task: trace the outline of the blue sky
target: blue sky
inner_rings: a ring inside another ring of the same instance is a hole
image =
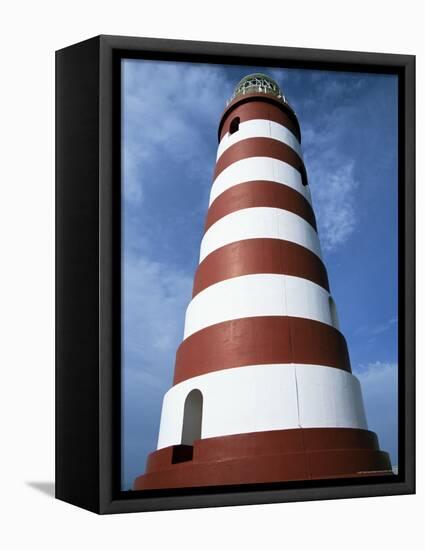
[[[267,73],[277,81],[296,112],[301,126],[303,150],[322,247],[332,292],[337,305],[341,328],[347,340],[353,371],[361,381],[369,428],[377,432],[383,449],[390,452],[393,465],[397,464],[397,83],[396,76],[293,69],[127,60],[123,64],[123,140],[123,411],[123,489],[130,488],[135,477],[144,471],[147,454],[156,448],[162,399],[172,383],[175,353],[183,335],[184,312],[190,299],[193,277],[197,264],[215,161],[218,123],[226,102],[239,80],[248,73],[258,71]]]

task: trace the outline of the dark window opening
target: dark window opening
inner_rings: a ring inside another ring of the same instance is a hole
[[[307,174],[305,168],[303,164],[300,164],[299,169],[299,170],[301,174],[302,183],[305,187],[306,186],[308,185],[308,181]]]
[[[229,131],[230,135],[231,135],[239,130],[240,121],[240,117],[235,117],[231,122],[229,127]]]

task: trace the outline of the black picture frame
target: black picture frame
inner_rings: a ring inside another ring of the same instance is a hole
[[[415,56],[405,55],[339,51],[112,36],[102,35],[60,50],[56,54],[56,498],[100,514],[325,499],[410,494],[415,492],[415,149]],[[121,178],[120,163],[120,62],[121,58],[134,58],[246,65],[308,68],[397,74],[399,78],[399,360],[399,473],[392,477],[299,482],[135,492],[121,492],[120,487],[120,356],[121,278],[120,233]]]

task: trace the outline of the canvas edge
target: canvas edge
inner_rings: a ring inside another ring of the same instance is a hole
[[[97,368],[98,427],[98,465],[97,478],[87,482],[98,490],[98,499],[89,503],[71,502],[98,513],[114,513],[283,502],[407,494],[415,493],[414,409],[414,217],[405,215],[404,249],[406,260],[404,267],[404,285],[407,290],[404,302],[405,321],[404,332],[406,370],[404,379],[405,417],[404,428],[405,480],[397,483],[361,484],[343,486],[245,491],[210,494],[122,498],[116,490],[117,478],[115,458],[117,451],[119,422],[112,412],[117,397],[117,370],[114,366],[119,357],[114,320],[113,293],[118,287],[120,274],[113,257],[117,250],[116,218],[112,217],[113,205],[118,198],[114,182],[119,175],[113,161],[117,146],[116,136],[117,114],[113,107],[114,81],[114,67],[117,52],[148,52],[154,56],[182,56],[188,58],[226,58],[233,63],[238,59],[240,63],[260,59],[274,64],[282,60],[292,63],[339,68],[348,67],[352,70],[360,70],[364,67],[398,71],[404,76],[404,148],[405,214],[414,210],[414,169],[415,137],[414,132],[415,110],[414,99],[415,57],[408,55],[356,52],[249,45],[101,35],[92,39],[99,42],[99,127],[92,130],[98,132],[99,172],[98,187],[99,224],[97,228],[99,241],[98,290],[99,303],[98,320],[99,340]],[[57,492],[57,498],[69,501]],[[60,182],[60,162],[57,178]],[[58,427],[63,426],[60,417]]]

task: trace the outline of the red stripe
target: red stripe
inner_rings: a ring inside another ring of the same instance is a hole
[[[270,430],[223,436],[211,437],[194,441],[192,460],[202,462],[249,456],[272,454],[284,452],[289,453],[304,451],[324,451],[335,449],[361,449],[374,451],[379,450],[378,440],[375,433],[364,429],[334,427],[336,428],[313,428]],[[170,467],[172,463],[171,449],[180,447],[182,454],[187,446],[181,445],[166,447],[149,455],[146,471],[150,472],[159,471]]]
[[[287,210],[296,214],[303,218],[317,230],[315,216],[312,208],[309,202],[298,192],[290,187],[276,182],[261,180],[242,183],[231,187],[219,195],[212,203],[208,211],[205,227],[205,231],[213,224],[221,218],[233,212],[243,209],[253,207],[273,207]]]
[[[219,141],[229,131],[229,127],[231,122],[235,117],[239,117],[241,123],[249,120],[260,119],[273,121],[282,125],[291,131],[300,142],[301,140],[300,128],[297,118],[290,107],[271,97],[263,94],[249,94],[248,96],[237,98],[227,107],[222,116],[219,127]]]
[[[195,275],[193,289],[193,296],[215,283],[238,276],[261,273],[271,273],[295,276],[310,280],[329,291],[329,286],[326,268],[318,256],[306,248],[295,243],[278,239],[259,238],[242,240],[228,244],[215,250],[206,257],[199,265]]]
[[[272,454],[281,452],[318,451],[336,449],[356,449],[379,450],[378,440],[375,433],[364,429],[348,428],[312,428],[276,430],[253,432],[229,436],[213,437],[199,440],[196,444],[196,449],[192,459],[202,461],[207,461],[261,454]],[[156,468],[160,465],[152,465]]]
[[[335,328],[324,323],[308,319],[284,316],[263,316],[237,319],[223,322],[201,329],[184,340],[177,350],[174,377],[174,384],[193,377],[211,372],[248,365],[286,363],[321,365],[337,368],[351,372],[348,352],[344,336]]]
[[[276,482],[282,481],[353,477],[361,477],[375,475],[392,475],[391,464],[388,453],[380,451],[376,434],[367,430],[347,428],[300,428],[287,430],[277,430],[220,436],[196,440],[192,446],[175,445],[157,450],[149,455],[145,474],[136,478],[134,486],[135,490],[231,484]],[[178,451],[182,458],[176,463],[174,459]]]
[[[231,146],[221,155],[216,164],[214,175],[214,179],[226,168],[233,163],[243,159],[260,156],[272,158],[286,162],[300,172],[304,185],[307,185],[307,177],[305,168],[302,160],[298,155],[291,147],[284,143],[275,139],[262,137],[255,137],[253,138],[247,138],[235,143]]]

